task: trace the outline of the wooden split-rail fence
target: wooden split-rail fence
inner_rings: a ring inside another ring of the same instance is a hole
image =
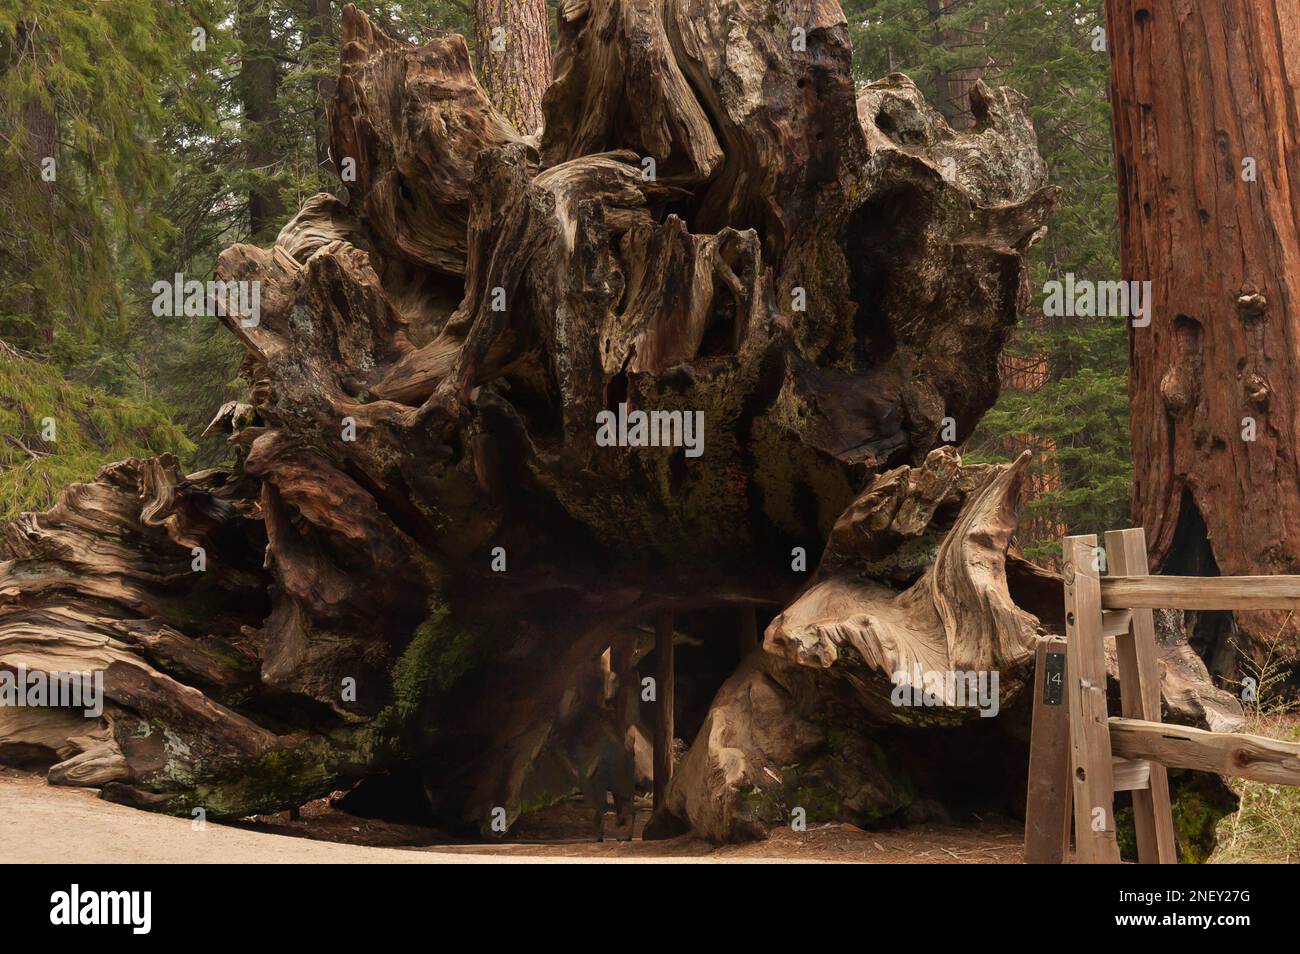
[[[1025,860],[1029,863],[1062,863],[1069,858],[1071,817],[1073,821],[1076,863],[1119,863],[1114,814],[1114,792],[1131,791],[1139,863],[1176,863],[1178,858],[1172,819],[1167,768],[1193,769],[1264,782],[1300,786],[1300,745],[1253,735],[1215,732],[1160,723],[1160,689],[1153,615],[1154,608],[1201,610],[1300,609],[1300,576],[1234,577],[1167,577],[1149,574],[1144,531],[1140,528],[1105,533],[1104,563],[1094,535],[1069,536],[1064,543],[1066,637],[1041,641],[1037,653],[1025,836]],[[1116,638],[1121,717],[1107,715],[1105,638]]]

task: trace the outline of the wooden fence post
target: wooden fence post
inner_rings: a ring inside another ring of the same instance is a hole
[[[1061,864],[1068,856],[1071,804],[1069,711],[1066,702],[1066,641],[1058,637],[1038,642],[1035,675],[1026,811],[1025,862],[1029,864]]]
[[[1123,717],[1153,722],[1161,722],[1160,693],[1153,611],[1146,609],[1132,609],[1128,634],[1116,637]],[[1132,790],[1132,795],[1139,861],[1144,864],[1177,864],[1177,852],[1173,827],[1167,768],[1158,762],[1151,762],[1147,788]],[[1149,573],[1144,529],[1140,527],[1104,533],[1109,573],[1121,576],[1140,576]]]
[[[1067,697],[1069,701],[1076,856],[1079,863],[1116,863],[1120,861],[1114,821],[1114,787],[1106,696],[1106,673],[1102,628],[1102,612],[1096,535],[1068,536],[1064,542],[1067,651]]]

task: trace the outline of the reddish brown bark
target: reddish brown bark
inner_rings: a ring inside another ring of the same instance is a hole
[[[1146,528],[1152,563],[1175,572],[1216,569],[1224,574],[1295,573],[1300,566],[1300,470],[1296,457],[1300,426],[1300,217],[1300,14],[1291,0],[1108,0],[1107,15],[1112,46],[1113,98],[1124,277],[1152,281],[1153,321],[1131,331],[1131,391],[1135,521]],[[1256,653],[1283,621],[1245,613],[1238,622]],[[1232,655],[1221,638],[1210,650],[1225,665]],[[1255,182],[1243,178],[1243,163],[1252,158],[1258,170]],[[1255,440],[1242,436],[1248,417],[1256,423]]]
[[[474,0],[473,7],[478,73],[485,90],[494,105],[525,135],[536,132],[542,124],[542,98],[551,81],[552,67],[548,8],[545,0]]]

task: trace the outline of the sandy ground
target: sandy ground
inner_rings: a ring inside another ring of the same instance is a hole
[[[768,863],[775,862],[958,863],[1017,863],[1021,860],[1019,828],[1006,820],[972,820],[969,827],[928,826],[883,832],[865,832],[852,826],[826,826],[800,833],[780,829],[767,842],[718,848],[691,837],[655,842],[554,840],[573,833],[584,818],[578,803],[565,803],[516,835],[523,841],[510,844],[427,844],[437,836],[432,830],[355,818],[331,808],[324,800],[303,807],[301,820],[291,822],[286,815],[264,817],[235,825],[208,823],[204,830],[195,830],[189,820],[158,815],[104,802],[93,791],[49,786],[38,776],[0,774],[0,859],[18,863],[257,863],[526,863],[571,862]]]

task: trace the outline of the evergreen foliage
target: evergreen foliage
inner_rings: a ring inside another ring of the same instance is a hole
[[[30,378],[48,404],[55,369],[67,380],[59,399],[66,414],[84,397],[86,421],[112,407],[122,420],[101,434],[89,429],[77,455],[137,453],[156,445],[185,451],[187,466],[212,465],[230,453],[222,440],[198,437],[217,406],[238,394],[238,344],[211,318],[154,317],[150,309],[152,283],[175,274],[206,281],[222,248],[237,241],[269,242],[282,219],[314,192],[340,190],[324,141],[324,107],[336,70],[339,3],[316,0],[114,0],[110,3],[68,3],[63,0],[0,0],[0,216],[24,226],[0,231],[0,341],[42,355],[48,363],[25,361],[5,372],[5,384]],[[906,72],[951,116],[959,107],[946,99],[953,78],[978,75],[1026,94],[1052,181],[1064,189],[1064,200],[1035,256],[1034,288],[1067,272],[1101,281],[1118,277],[1107,52],[1097,49],[1101,6],[1072,0],[1040,0],[1014,5],[992,0],[843,0],[855,46],[854,72],[862,82],[896,71]],[[1056,447],[1036,463],[1060,476],[1041,498],[1028,503],[1022,546],[1040,558],[1055,551],[1051,533],[1035,539],[1032,528],[1066,526],[1076,533],[1125,525],[1131,476],[1128,449],[1125,330],[1122,319],[1047,318],[1028,315],[1012,348],[1017,357],[1046,360],[1047,384],[1034,392],[1007,390],[964,449],[969,457],[1004,460],[1029,437]],[[470,5],[454,0],[383,0],[362,6],[389,33],[422,40],[456,30],[472,40]],[[32,460],[9,443],[1,479],[29,489],[59,466],[86,477],[91,458]],[[5,391],[13,415],[0,434],[44,416],[36,405]],[[41,180],[42,122],[52,123],[56,180]],[[189,438],[164,441],[158,429],[166,414]],[[271,97],[254,122],[246,113],[250,97]],[[15,491],[5,501],[28,506],[40,495]],[[260,223],[252,208],[259,201],[276,214]],[[56,458],[74,449],[61,441]]]
[[[1062,200],[1033,256],[1034,311],[1025,317],[1009,352],[1012,361],[1046,360],[1047,384],[1032,393],[1007,389],[963,450],[969,459],[1006,460],[1022,446],[1055,446],[1054,461],[1040,453],[1033,466],[1054,478],[1043,495],[1027,503],[1020,542],[1029,555],[1043,559],[1060,553],[1054,528],[1063,527],[1075,534],[1127,527],[1131,481],[1127,389],[1128,339],[1123,318],[1044,318],[1041,309],[1043,282],[1069,273],[1099,282],[1119,279],[1117,215],[1109,90],[1109,64],[1101,3],[1070,0],[1035,0],[1014,4],[995,0],[843,0],[854,42],[854,70],[862,82],[895,71],[906,72],[948,116],[957,112],[957,105],[945,100],[943,79],[975,70],[989,85],[1008,85],[1026,95],[1051,182],[1063,190]]]
[[[158,406],[111,397],[66,380],[56,366],[18,354],[0,346],[0,518],[10,518],[22,512],[48,509],[66,485],[90,480],[106,462],[169,452],[183,458],[193,451],[193,444]]]

